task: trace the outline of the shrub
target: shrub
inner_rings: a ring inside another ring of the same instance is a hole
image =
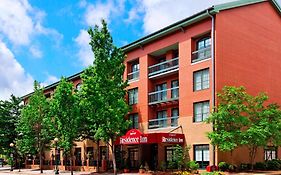
[[[205,172],[200,175],[225,175],[223,174],[225,173],[216,171],[214,172]]]
[[[221,162],[218,164],[219,170],[224,171],[230,170],[229,169],[229,164],[225,162]]]
[[[237,166],[235,165],[229,164],[228,169],[230,172],[235,172],[237,170]]]
[[[254,169],[257,170],[266,170],[267,166],[266,168],[266,163],[264,162],[258,162],[254,165]]]
[[[186,167],[189,171],[193,173],[194,172],[196,172],[199,168],[199,164],[195,161],[190,161],[186,163]]]
[[[270,161],[266,161],[266,166],[267,170],[279,170],[281,167],[281,166],[278,160],[268,160]]]
[[[250,170],[251,168],[251,164],[247,163],[241,163],[239,169],[243,171]]]

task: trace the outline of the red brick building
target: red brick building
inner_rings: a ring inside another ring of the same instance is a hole
[[[134,122],[131,130],[116,142],[120,150],[126,151],[131,167],[136,169],[142,164],[147,163],[151,169],[159,168],[163,162],[169,161],[173,152],[172,146],[176,144],[191,145],[190,158],[197,161],[201,167],[222,161],[230,162],[230,154],[214,150],[205,133],[212,130],[212,125],[202,122],[208,115],[210,111],[217,103],[215,94],[221,90],[225,85],[238,86],[245,86],[250,94],[256,95],[259,91],[267,92],[271,101],[281,104],[281,80],[278,75],[281,74],[281,9],[275,0],[243,0],[214,6],[153,33],[121,48],[127,53],[125,76],[129,80],[128,95],[128,103],[132,106],[132,110],[127,117]],[[281,151],[277,149],[260,148],[255,161],[261,161],[272,158],[281,157]],[[238,165],[248,162],[247,149],[241,148],[233,152],[232,162]],[[97,149],[95,144],[87,141],[77,145],[80,150],[81,159],[86,160],[86,153],[89,147],[93,147],[93,153]],[[73,81],[75,86],[81,82],[78,74],[68,78]],[[58,82],[45,88],[46,93],[52,92]],[[107,150],[107,158],[111,158]]]

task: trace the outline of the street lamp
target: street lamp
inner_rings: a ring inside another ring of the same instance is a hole
[[[11,159],[11,166],[10,171],[13,171],[13,151],[14,143],[10,143],[10,147],[12,148],[12,151],[10,155]]]
[[[57,155],[59,154],[58,150],[58,146],[57,145],[59,140],[56,136],[56,138],[54,138],[55,146],[55,168],[56,166],[55,170],[55,174],[59,174],[58,164]]]

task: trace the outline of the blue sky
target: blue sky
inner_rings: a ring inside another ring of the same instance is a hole
[[[0,99],[7,99],[11,93],[20,96],[32,91],[33,85],[33,81],[37,80],[45,86],[59,80],[60,76],[69,76],[82,70],[93,61],[93,56],[88,45],[89,37],[86,31],[89,27],[100,23],[101,18],[106,19],[113,37],[114,41],[117,46],[122,46],[161,28],[209,7],[214,4],[229,2],[232,0],[170,0],[0,0]],[[281,0],[277,0],[280,4]]]

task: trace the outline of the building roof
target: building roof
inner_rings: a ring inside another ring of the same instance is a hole
[[[254,4],[265,2],[270,2],[279,14],[281,17],[281,9],[280,5],[275,1],[277,0],[240,0],[227,3],[212,6],[200,12],[172,24],[157,31],[137,40],[129,44],[122,47],[121,48],[124,52],[128,52],[137,48],[142,47],[146,44],[150,42],[154,41],[162,37],[172,33],[179,30],[183,30],[183,28],[190,25],[210,17],[209,14],[213,15],[218,13],[221,11],[239,7]],[[80,76],[83,72],[83,71],[80,72],[75,74],[66,79],[71,80],[75,79]],[[59,81],[44,87],[45,90],[50,89],[57,86],[59,82]],[[32,92],[22,97],[22,99],[24,99],[32,95],[34,93]]]

